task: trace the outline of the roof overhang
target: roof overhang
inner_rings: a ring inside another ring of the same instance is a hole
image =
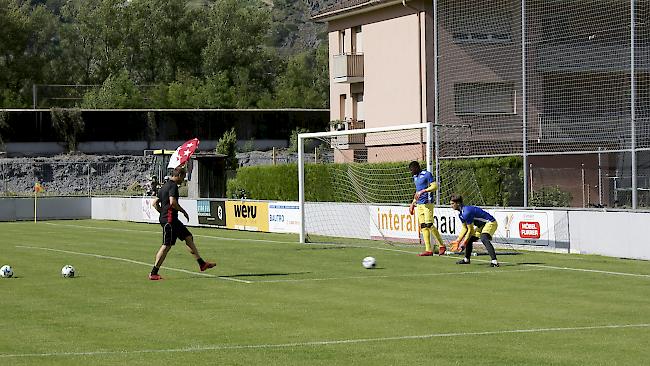
[[[399,4],[404,4],[411,0],[372,0],[368,2],[344,8],[330,11],[326,11],[315,15],[311,19],[317,22],[327,22],[339,19],[364,13]]]

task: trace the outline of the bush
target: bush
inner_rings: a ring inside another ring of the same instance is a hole
[[[298,127],[291,131],[291,132],[288,149],[289,152],[297,152],[298,150],[298,135],[302,133],[308,133],[309,131],[310,130],[300,127]],[[309,141],[305,141],[306,144]]]
[[[535,207],[566,207],[570,206],[572,196],[570,192],[563,191],[557,186],[553,187],[544,187],[531,193],[531,196],[529,201],[529,205]]]

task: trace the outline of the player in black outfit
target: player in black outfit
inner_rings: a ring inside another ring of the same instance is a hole
[[[189,221],[189,217],[187,213],[179,204],[178,200],[179,196],[178,185],[185,180],[186,173],[185,169],[181,167],[177,167],[173,172],[171,178],[160,188],[157,198],[153,203],[153,207],[160,213],[160,221],[163,231],[163,241],[161,246],[156,255],[155,263],[149,276],[149,280],[158,280],[162,279],[158,272],[168,253],[172,246],[175,245],[177,239],[184,241],[188,249],[197,261],[199,265],[200,270],[204,271],[215,266],[215,263],[207,262],[202,259],[198,252],[191,233],[186,227],[178,218],[179,211],[184,215],[187,221]]]

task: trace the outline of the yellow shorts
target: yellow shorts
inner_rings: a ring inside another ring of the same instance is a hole
[[[416,206],[416,210],[418,221],[420,224],[425,223],[433,223],[434,213],[434,205],[432,204],[419,204]]]
[[[481,227],[475,227],[474,237],[480,238],[480,235],[483,233],[489,234],[492,238],[494,237],[494,233],[496,232],[498,225],[496,221],[492,221],[494,222],[489,222],[485,224],[485,225]]]

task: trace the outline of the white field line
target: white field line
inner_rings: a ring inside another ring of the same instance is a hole
[[[283,244],[299,244],[295,241],[266,240],[264,239],[253,239],[237,238],[213,236],[197,234],[191,234],[195,237],[205,238],[219,240],[241,241],[248,242]],[[79,225],[66,224],[48,223],[44,223],[48,225],[71,227],[92,230],[102,230],[124,232],[130,232],[150,234],[160,234],[158,231],[147,231],[131,229],[109,228]],[[390,248],[352,245],[341,243],[342,244],[331,243],[314,243],[305,245],[323,246],[336,246],[358,248],[365,248],[385,251],[412,254],[416,254],[412,251]]]
[[[522,272],[541,271],[550,270],[552,269],[538,268],[536,269],[504,270],[506,271],[498,270],[468,271],[466,272],[451,272],[429,273],[394,275],[361,276],[339,277],[314,278],[302,279],[267,280],[255,280],[251,283],[271,283],[294,282],[322,281],[339,280],[369,279],[380,278],[418,277],[439,276],[485,274],[505,274],[515,272]]]
[[[526,266],[541,268],[562,270],[583,272],[603,274],[611,275],[624,276],[638,277],[645,278],[650,278],[650,275],[646,274],[640,274],[620,272],[606,271],[600,270],[586,269],[566,267],[552,266],[546,265],[530,264],[526,264]]]
[[[111,256],[100,255],[98,254],[86,253],[71,251],[56,249],[42,247],[28,246],[15,246],[18,248],[30,249],[47,251],[70,254],[85,256],[103,259],[107,259],[125,262],[147,266],[151,266],[151,263],[147,263],[139,261]],[[214,275],[206,273],[196,272],[186,270],[182,269],[164,266],[160,267],[167,270],[208,277],[237,282],[246,283],[251,283],[251,281],[248,281],[234,278],[224,277]]]
[[[558,332],[570,332],[596,330],[635,328],[649,328],[650,324],[644,323],[640,324],[618,324],[594,326],[545,328],[520,329],[476,332],[436,333],[420,335],[413,335],[386,337],[353,339],[331,340],[273,344],[252,344],[234,345],[220,344],[180,348],[107,351],[67,352],[33,353],[0,354],[0,359],[21,358],[35,358],[87,356],[123,355],[136,354],[184,353],[195,352],[248,349],[274,349],[304,347],[311,347],[350,344],[427,339],[436,338],[447,338],[480,336]]]
[[[650,274],[641,274],[609,271],[568,267],[553,266],[537,264],[522,264],[522,266],[526,266],[559,270],[583,272],[596,273],[610,275],[624,276],[644,278],[650,278]],[[295,242],[254,239],[232,238],[203,235],[194,235],[198,237],[221,240],[227,240],[253,242],[289,244],[296,244]],[[151,231],[144,231],[129,229],[109,228],[105,228],[89,226],[65,224],[45,223],[49,225],[64,226],[96,230],[124,231],[128,232],[147,233],[158,233]],[[407,254],[412,255],[417,253],[410,251],[397,249],[378,247],[354,246],[342,244],[340,246],[373,249]],[[472,261],[489,262],[489,260],[474,259],[473,257]],[[460,258],[455,256],[444,256],[442,257],[453,259]],[[512,262],[499,261],[504,264],[512,263]],[[328,244],[331,245],[338,245],[336,244]]]

